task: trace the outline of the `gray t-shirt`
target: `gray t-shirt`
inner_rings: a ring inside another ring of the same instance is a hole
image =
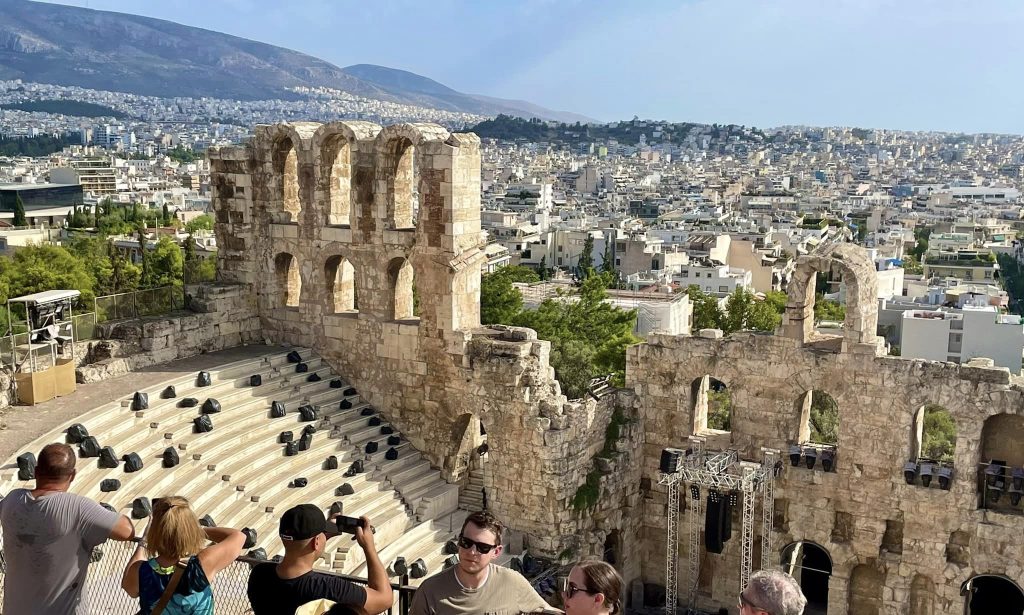
[[[488,578],[480,588],[468,589],[461,584],[456,575],[456,566],[441,572],[423,581],[415,593],[410,613],[414,615],[515,615],[526,612],[545,610],[556,613],[561,612],[551,608],[522,575],[512,569],[490,564]]]
[[[121,516],[82,496],[61,492],[51,492],[35,498],[29,490],[15,489],[0,501],[0,524],[3,530],[3,549],[6,565],[3,605],[3,615],[42,613],[50,615],[86,615],[90,609],[80,600],[92,549],[106,540]]]

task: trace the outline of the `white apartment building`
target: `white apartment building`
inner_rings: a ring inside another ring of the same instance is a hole
[[[704,262],[705,263],[691,263],[682,267],[678,275],[673,277],[673,281],[677,282],[682,286],[696,285],[703,291],[714,296],[723,297],[729,295],[739,287],[753,292],[752,273],[747,270]]]
[[[992,359],[997,366],[1008,367],[1013,374],[1020,374],[1024,349],[1024,325],[1020,316],[1000,314],[994,306],[966,306],[960,311],[934,311],[912,310],[904,312],[902,317],[901,356],[913,358],[964,363],[974,358],[983,357]]]

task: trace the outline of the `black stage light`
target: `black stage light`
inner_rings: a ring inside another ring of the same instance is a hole
[[[830,472],[834,469],[835,455],[835,451],[826,449],[822,451],[821,456],[821,461],[822,467],[825,472]]]
[[[809,447],[804,449],[805,466],[809,469],[813,469],[815,465],[817,458],[817,450]]]
[[[1019,489],[1011,488],[1009,494],[1011,504],[1017,507],[1020,503],[1022,495],[1022,491]]]
[[[1024,490],[1024,467],[1016,467],[1012,469],[1011,477],[1012,475],[1012,486],[1017,489]]]
[[[948,490],[951,488],[951,484],[953,473],[953,468],[949,467],[941,467],[938,471],[938,481],[941,490]]]
[[[691,499],[697,500],[701,497],[700,494],[700,490],[699,486],[694,484],[690,486]]]
[[[789,456],[791,463],[792,467],[798,467],[800,463],[800,460],[802,453],[801,447],[798,445],[791,445],[789,449]]]
[[[906,484],[913,485],[916,481],[916,477],[918,469],[917,463],[914,461],[907,461],[904,466],[903,473]]]
[[[666,448],[661,451],[660,467],[660,471],[665,474],[675,474],[678,470],[680,460],[684,454],[682,450],[675,448]]]
[[[920,473],[922,485],[925,487],[929,487],[931,481],[934,474],[934,465],[930,463],[921,463]]]
[[[992,459],[985,470],[987,484],[991,486],[995,486],[998,480],[1005,475],[1005,463],[1000,460]]]

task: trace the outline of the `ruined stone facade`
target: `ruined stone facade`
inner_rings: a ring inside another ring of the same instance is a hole
[[[1004,503],[995,510],[980,509],[977,465],[994,457],[1024,467],[1024,387],[1004,369],[931,363],[887,357],[876,334],[875,271],[861,249],[846,244],[798,262],[783,325],[777,335],[742,333],[730,337],[653,335],[628,351],[627,389],[599,399],[569,401],[561,393],[548,361],[550,345],[527,329],[479,327],[480,241],[480,151],[477,137],[419,124],[382,127],[363,122],[261,126],[246,146],[211,150],[220,283],[233,286],[255,307],[264,339],[313,347],[455,482],[463,479],[480,436],[475,418],[485,426],[489,451],[485,483],[491,509],[528,536],[531,548],[550,554],[611,555],[628,580],[664,583],[666,496],[657,482],[659,452],[666,446],[684,447],[690,434],[706,435],[709,448],[736,448],[744,459],[759,459],[761,446],[783,450],[806,439],[808,391],[826,391],[839,406],[837,461],[833,472],[786,466],[777,480],[772,562],[779,564],[791,542],[815,543],[827,553],[832,573],[824,580],[829,614],[910,613],[917,615],[963,612],[960,584],[977,575],[1001,575],[1024,584],[1024,516]],[[922,405],[933,403],[947,407],[957,423],[955,473],[951,490],[904,484],[902,466],[916,452]],[[740,542],[735,537],[720,555],[701,553],[701,579],[686,579],[687,545],[681,544],[680,597],[686,601],[693,580],[701,607],[734,606],[738,590]],[[830,269],[842,274],[849,298],[843,335],[823,336],[813,330],[814,273]],[[706,392],[705,375],[729,386],[733,407],[729,432],[707,430]],[[589,477],[600,493],[595,504],[580,512],[572,502]],[[615,412],[621,424],[613,435],[607,427]]]

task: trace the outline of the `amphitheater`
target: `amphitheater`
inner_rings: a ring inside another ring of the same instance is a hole
[[[119,455],[138,452],[143,469],[100,468],[95,458],[81,458],[74,490],[130,514],[136,499],[180,492],[219,524],[255,530],[249,548],[277,555],[276,519],[290,504],[307,501],[374,518],[382,561],[422,559],[430,575],[444,568],[445,548],[467,511],[486,505],[513,528],[508,551],[563,560],[594,555],[612,561],[627,579],[630,609],[661,609],[674,591],[681,609],[734,609],[748,567],[781,567],[796,575],[810,600],[808,613],[911,615],[1021,613],[1024,608],[1024,514],[1009,496],[1012,468],[1024,468],[1024,381],[982,359],[963,365],[888,357],[876,331],[876,283],[873,265],[861,249],[845,243],[799,259],[782,325],[775,334],[702,332],[692,336],[652,335],[628,351],[626,386],[570,401],[562,394],[549,363],[550,344],[528,329],[479,326],[481,244],[479,139],[424,123],[381,127],[365,122],[260,126],[246,145],[210,151],[218,252],[218,283],[188,288],[190,312],[106,326],[108,357],[79,366],[82,381],[245,346],[247,355],[139,388],[149,403],[135,403],[132,388],[94,407],[78,407],[64,424],[31,432],[3,467],[1,491],[20,486],[14,456],[66,437],[75,422]],[[706,486],[682,482],[676,504],[659,463],[664,448],[688,449],[687,467],[736,476],[761,476],[755,493],[710,493]],[[922,481],[927,460],[920,459],[924,406],[944,407],[956,424],[955,455],[941,481]],[[814,275],[831,271],[846,287],[847,311],[841,334],[825,335],[813,329]],[[809,441],[808,408],[813,391],[827,393],[839,408],[838,441],[825,449]],[[707,428],[709,380],[727,384],[733,398],[729,432]],[[350,543],[330,547],[322,567],[359,576],[364,564]],[[197,433],[195,422],[209,398],[220,403],[210,432]],[[98,589],[112,579],[95,574],[88,589],[112,604],[110,613],[131,609]],[[244,587],[244,569],[220,581],[222,596]],[[314,432],[305,450],[289,450],[282,431],[299,440],[305,430]],[[736,505],[715,521],[709,512],[720,495]],[[161,462],[168,447],[181,459],[171,468]],[[117,491],[101,492],[101,480],[119,479]],[[985,475],[994,459],[1006,474]],[[345,473],[359,459],[365,471]]]

